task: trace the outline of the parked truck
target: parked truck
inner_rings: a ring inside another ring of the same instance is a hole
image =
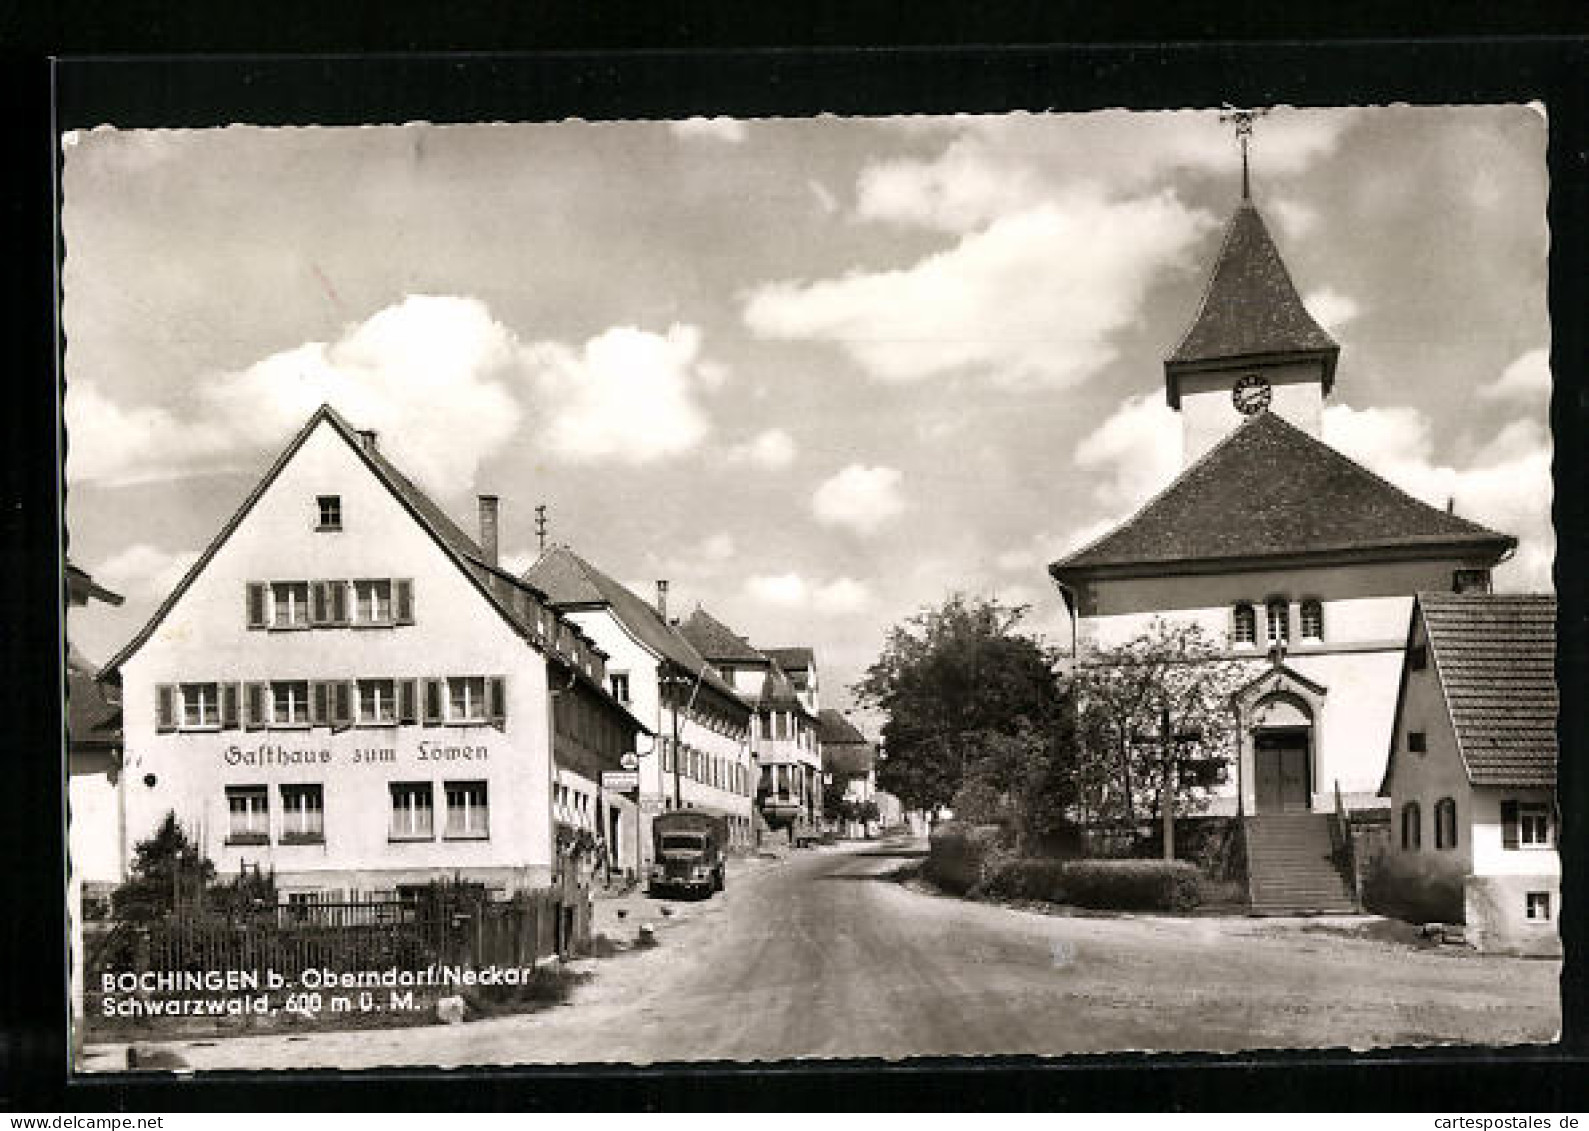
[[[653,862],[648,879],[648,894],[654,896],[665,891],[680,891],[708,896],[725,887],[725,853],[728,837],[728,823],[725,817],[695,809],[682,809],[656,815],[652,822],[653,842]]]

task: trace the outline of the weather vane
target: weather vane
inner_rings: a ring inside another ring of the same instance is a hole
[[[1227,103],[1220,114],[1220,122],[1234,123],[1236,137],[1241,147],[1242,157],[1242,200],[1250,200],[1249,165],[1248,152],[1255,119],[1269,113],[1269,108],[1244,109],[1235,107]]]

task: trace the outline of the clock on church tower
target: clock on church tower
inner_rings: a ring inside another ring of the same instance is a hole
[[[1249,416],[1266,409],[1271,405],[1273,390],[1267,379],[1259,373],[1250,373],[1241,377],[1236,383],[1232,391],[1232,401],[1238,412]]]

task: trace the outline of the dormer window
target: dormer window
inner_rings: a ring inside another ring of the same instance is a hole
[[[339,495],[322,495],[317,497],[318,522],[317,529],[321,531],[340,531],[342,527],[342,521],[341,500]]]
[[[1254,608],[1250,603],[1242,602],[1233,607],[1232,641],[1235,646],[1254,646],[1256,641],[1256,617]]]

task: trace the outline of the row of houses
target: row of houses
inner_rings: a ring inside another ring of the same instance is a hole
[[[596,872],[643,874],[650,862],[649,818],[676,807],[700,808],[727,818],[735,847],[748,850],[764,834],[822,820],[818,666],[812,648],[759,649],[701,608],[682,621],[668,617],[665,581],[650,604],[566,546],[550,548],[521,576],[503,568],[498,553],[499,499],[479,496],[477,538],[468,534],[392,463],[374,432],[355,429],[328,405],[319,408],[145,625],[101,671],[78,671],[70,686],[73,876],[108,886],[123,877],[134,846],[172,812],[222,874],[258,865],[289,902],[394,895],[444,876],[503,893],[590,881]]]

